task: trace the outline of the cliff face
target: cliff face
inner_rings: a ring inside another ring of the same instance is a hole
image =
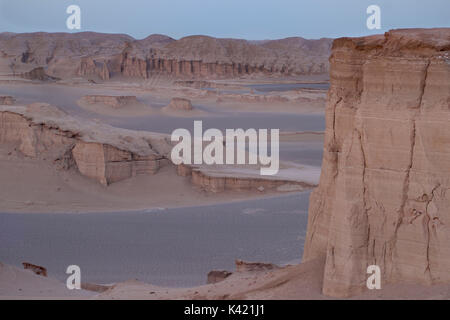
[[[332,39],[308,40],[301,38],[291,38],[269,41],[251,41],[235,39],[219,39],[203,36],[191,36],[177,40],[161,35],[152,35],[142,40],[137,40],[125,35],[114,35],[85,32],[75,34],[53,33],[44,33],[22,34],[4,33],[0,34],[0,59],[7,59],[5,65],[9,65],[9,73],[14,74],[27,72],[35,68],[43,67],[49,76],[60,78],[79,76],[107,80],[111,77],[121,76],[146,79],[155,74],[166,74],[177,77],[190,78],[203,77],[216,78],[233,77],[253,74],[280,75],[319,74],[328,72],[328,59]]]
[[[31,158],[44,158],[52,161],[64,170],[74,166],[83,175],[96,180],[104,185],[116,182],[141,174],[151,175],[156,173],[160,167],[168,163],[167,155],[171,149],[170,140],[164,135],[147,132],[140,132],[116,128],[105,125],[71,117],[55,107],[37,103],[27,107],[15,106],[0,106],[0,144],[12,144],[17,146],[17,150]]]
[[[319,257],[326,257],[323,287],[324,294],[341,297],[361,292],[366,287],[367,265],[379,265],[382,273],[382,283],[394,281],[410,281],[427,284],[450,282],[450,68],[450,29],[412,29],[390,31],[384,35],[360,38],[345,38],[334,40],[330,62],[331,87],[329,91],[326,113],[326,133],[320,186],[311,194],[307,235],[304,254],[304,261]]]

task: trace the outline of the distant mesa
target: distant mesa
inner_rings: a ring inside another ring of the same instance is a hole
[[[1,63],[9,68],[8,72],[22,75],[26,78],[47,81],[57,78],[68,79],[81,77],[94,80],[106,81],[111,79],[124,77],[145,80],[154,76],[167,75],[177,78],[185,79],[206,78],[211,79],[261,76],[291,76],[317,74],[327,74],[329,69],[328,60],[331,48],[332,39],[309,40],[297,37],[268,41],[250,41],[239,39],[223,39],[204,36],[190,36],[177,40],[161,35],[152,35],[139,41],[129,36],[120,34],[105,34],[89,32],[73,33],[4,33],[0,34],[0,46],[2,50]]]

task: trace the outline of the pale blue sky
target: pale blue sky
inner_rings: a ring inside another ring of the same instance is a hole
[[[69,32],[65,24],[67,18],[66,9],[71,4],[80,5],[82,12],[82,31],[92,31],[114,33],[125,33],[139,39],[153,33],[165,34],[175,38],[197,34],[203,34],[218,37],[227,37],[253,39],[271,39],[298,36],[309,38],[355,36],[379,33],[395,28],[424,27],[450,27],[450,0],[0,0],[0,32],[15,32],[54,31]],[[382,29],[371,31],[366,28],[366,7],[374,3],[381,7]]]

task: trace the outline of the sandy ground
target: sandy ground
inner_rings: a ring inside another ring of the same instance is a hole
[[[30,271],[7,265],[0,263],[0,299],[6,299],[10,300],[19,299],[89,299],[96,294],[92,292],[83,290],[68,290],[64,284],[52,278],[48,278],[36,275]]]
[[[215,194],[206,192],[193,186],[188,178],[177,176],[175,167],[170,165],[164,167],[155,175],[140,175],[105,187],[94,181],[82,176],[74,169],[68,171],[56,169],[54,165],[48,161],[29,159],[14,151],[14,146],[1,146],[0,151],[0,212],[50,213],[67,212],[111,212],[129,210],[142,210],[161,207],[170,208],[168,207],[194,206],[228,202],[274,195],[276,193],[260,192],[226,192]]]
[[[132,280],[112,285],[110,289],[102,293],[82,290],[78,291],[67,290],[62,283],[54,279],[35,275],[30,271],[25,271],[15,267],[0,264],[0,299],[47,299],[51,298],[64,299],[104,299],[125,300],[129,299],[146,300],[222,300],[226,299],[233,300],[326,300],[334,298],[325,296],[321,293],[323,269],[324,263],[320,259],[301,264],[283,267],[279,269],[264,271],[235,272],[226,279],[220,282],[191,288],[165,288],[139,282]],[[373,299],[379,300],[392,299],[422,299],[445,300],[450,299],[450,285],[425,286],[414,284],[404,283],[400,284],[382,284],[381,290],[368,290],[362,294],[348,299],[364,300]]]

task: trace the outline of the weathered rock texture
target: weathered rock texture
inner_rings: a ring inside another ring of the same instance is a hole
[[[304,261],[326,256],[323,289],[324,294],[335,296],[349,296],[365,289],[367,277],[367,265],[379,265],[382,273],[382,283],[394,281],[410,281],[429,284],[450,282],[450,50],[450,29],[412,29],[390,31],[384,35],[359,38],[342,38],[334,41],[331,59],[331,82],[326,113],[326,132],[322,173],[319,187],[311,194],[307,236],[304,254]]]
[[[253,176],[245,175],[235,171],[227,172],[227,169],[222,167],[222,171],[211,171],[206,166],[202,168],[182,164],[177,166],[177,173],[179,176],[190,177],[193,184],[208,192],[218,193],[226,191],[260,191],[275,190],[283,192],[283,188],[291,188],[296,187],[296,191],[309,189],[315,186],[309,183],[301,181],[285,179],[278,177],[261,176],[257,170]]]
[[[167,109],[181,111],[189,111],[193,110],[193,108],[190,100],[183,98],[173,98],[169,104],[169,105],[166,106]]]
[[[9,144],[15,144],[18,151],[31,158],[43,158],[53,161],[65,170],[75,165],[81,174],[96,180],[105,185],[125,179],[140,174],[155,174],[163,164],[168,162],[167,156],[171,149],[171,143],[165,135],[155,133],[135,131],[116,128],[107,125],[74,118],[54,107],[44,104],[33,104],[27,107],[13,106],[15,107],[0,106],[0,143]]]
[[[332,39],[307,40],[300,37],[269,41],[250,41],[235,39],[218,39],[205,36],[191,36],[177,40],[161,35],[153,35],[141,40],[136,40],[129,36],[85,32],[76,34],[56,33],[36,33],[28,34],[0,33],[1,59],[5,59],[4,65],[9,65],[9,74],[23,74],[36,79],[54,77],[66,79],[76,76],[105,80],[119,76],[147,79],[154,75],[166,74],[178,77],[199,78],[227,78],[254,74],[277,75],[324,74],[328,72],[328,59]]]

